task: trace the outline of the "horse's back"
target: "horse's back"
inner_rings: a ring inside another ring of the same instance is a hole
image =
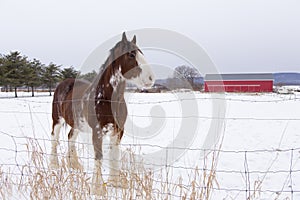
[[[74,122],[73,117],[72,108],[75,104],[80,102],[82,97],[85,90],[89,87],[90,83],[84,80],[68,78],[60,83],[58,85],[56,88],[53,99],[52,108],[52,118],[54,123],[59,121],[60,118],[64,118],[68,124],[72,126]]]

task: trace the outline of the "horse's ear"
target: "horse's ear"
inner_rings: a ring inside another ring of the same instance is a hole
[[[136,44],[136,36],[135,34],[131,42],[135,44]]]
[[[127,42],[128,41],[126,36],[125,32],[123,32],[122,37],[122,42]]]

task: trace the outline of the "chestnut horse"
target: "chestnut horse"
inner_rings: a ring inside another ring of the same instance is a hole
[[[79,162],[75,146],[75,142],[79,132],[83,132],[92,131],[92,140],[94,149],[95,159],[94,172],[92,182],[94,192],[100,194],[105,190],[101,171],[103,154],[102,151],[102,140],[104,135],[110,135],[110,150],[109,154],[110,174],[108,180],[108,184],[117,187],[127,187],[127,180],[123,177],[121,178],[119,165],[120,157],[119,145],[123,135],[124,126],[127,116],[127,109],[124,97],[124,92],[126,84],[126,80],[133,82],[139,87],[151,87],[154,83],[154,75],[146,61],[142,52],[136,45],[136,36],[133,37],[132,41],[127,40],[125,33],[123,33],[122,40],[115,45],[111,50],[109,56],[100,69],[99,73],[93,82],[89,83],[83,80],[67,79],[59,84],[55,91],[52,106],[52,117],[53,121],[52,132],[52,150],[50,160],[50,167],[55,168],[59,166],[57,154],[57,148],[60,129],[65,122],[71,127],[68,137],[68,145],[67,162],[68,166],[75,169],[82,170],[82,166]]]

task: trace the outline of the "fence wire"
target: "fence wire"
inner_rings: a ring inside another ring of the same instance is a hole
[[[152,196],[148,199],[196,199],[201,197],[205,199],[209,198],[205,192],[197,195],[204,195],[193,198],[193,191],[203,191],[208,190],[208,186],[203,177],[205,175],[212,174],[216,177],[230,177],[239,176],[242,180],[241,185],[231,186],[225,186],[218,183],[209,186],[214,193],[222,192],[226,195],[231,194],[230,199],[240,199],[259,199],[259,194],[268,194],[271,199],[279,199],[279,197],[283,197],[287,199],[296,199],[300,198],[300,166],[299,162],[300,156],[300,147],[288,148],[263,149],[234,150],[218,148],[205,149],[201,148],[183,148],[174,146],[170,147],[166,147],[162,145],[144,143],[146,144],[121,144],[121,149],[136,149],[148,147],[159,149],[166,149],[171,152],[175,150],[185,150],[189,152],[196,152],[197,154],[214,155],[218,155],[218,159],[228,156],[234,155],[240,159],[235,161],[242,164],[243,167],[238,169],[226,169],[218,165],[214,167],[208,166],[213,162],[209,156],[203,161],[201,166],[169,165],[164,165],[158,166],[165,172],[176,171],[188,173],[190,180],[193,173],[200,173],[198,182],[195,180],[182,182],[164,175],[152,175],[151,182],[155,185],[164,185],[159,189],[150,186]],[[24,136],[17,136],[0,129],[0,137],[4,136],[10,139],[14,145],[9,147],[0,147],[0,155],[14,154],[13,158],[0,162],[0,186],[3,188],[9,188],[16,186],[19,188],[26,188],[31,187],[30,183],[17,180],[9,182],[8,179],[15,177],[20,177],[29,180],[33,174],[24,172],[25,168],[38,171],[42,169],[49,171],[47,162],[48,158],[51,154],[46,151],[43,145],[52,141],[50,138],[44,138]],[[280,99],[270,100],[256,100],[236,98],[226,98],[226,101],[260,103],[267,103],[272,102],[281,103],[300,100],[297,96],[284,96]],[[275,156],[270,166],[265,169],[253,169],[251,165],[253,156],[259,161],[262,154],[268,154],[270,157]],[[300,121],[300,118],[270,118],[224,117],[224,121],[233,120],[283,121]],[[269,185],[263,184],[267,176],[275,177],[278,175],[285,178],[279,180],[282,182],[275,184],[282,186],[275,188]],[[130,104],[154,104],[195,100],[193,99],[178,99],[174,100],[163,100],[152,102],[127,102]],[[282,169],[271,169],[280,154],[288,157],[287,162],[281,165]],[[25,112],[19,111],[1,110],[0,113],[13,114],[44,114],[49,115],[52,113],[46,112],[37,112],[31,111]],[[42,161],[40,166],[30,160],[23,159],[25,154],[32,159],[33,154],[38,152],[37,156],[41,156]],[[218,119],[210,116],[165,116],[162,118],[187,118],[194,117],[204,119]],[[94,158],[93,155],[79,155],[79,159],[86,163],[92,162]],[[52,102],[25,99],[17,99],[17,101],[45,104]],[[124,199],[122,192],[118,192],[122,194],[107,195],[106,199]],[[138,117],[158,118],[162,116],[138,115],[131,115],[129,116]],[[92,147],[92,144],[79,141],[74,143],[78,146],[83,145]],[[129,199],[142,199],[146,196],[135,194]],[[93,171],[85,171],[83,176],[92,177]],[[144,165],[144,162],[135,160],[132,164],[139,165]],[[196,99],[196,100],[212,100],[211,97],[196,98]],[[61,158],[65,157],[65,152],[63,151],[57,155]],[[104,172],[102,177],[108,177],[110,173]],[[66,144],[70,141],[64,140],[59,141]],[[147,163],[147,165],[155,166],[155,163]],[[103,160],[110,161],[110,159],[104,157]],[[21,143],[26,140],[29,143]],[[86,191],[87,197],[90,191]],[[30,146],[31,141],[34,145]],[[173,188],[182,188],[176,190]],[[0,197],[2,192],[0,188]]]

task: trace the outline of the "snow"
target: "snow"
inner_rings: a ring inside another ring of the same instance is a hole
[[[226,113],[221,136],[222,144],[217,165],[216,179],[218,183],[214,188],[212,199],[246,199],[247,194],[246,187],[253,189],[255,184],[262,180],[260,196],[252,199],[275,199],[278,191],[287,191],[279,194],[279,199],[289,198],[300,199],[300,166],[299,162],[300,154],[300,93],[285,95],[271,93],[261,94],[248,94],[226,93],[225,97],[226,101]],[[202,169],[204,160],[201,156],[204,139],[209,131],[214,116],[213,112],[214,104],[212,95],[207,93],[188,93],[162,93],[158,94],[144,93],[126,93],[126,100],[128,104],[128,117],[125,127],[125,134],[122,140],[122,151],[130,147],[143,159],[146,158],[146,168],[153,168],[156,172],[169,166],[171,173],[168,182],[175,182],[180,175],[187,184],[191,175],[191,169],[198,167]],[[2,164],[2,171],[9,170],[16,173],[20,172],[19,166],[27,162],[28,158],[27,146],[28,138],[36,138],[44,152],[51,153],[51,104],[52,98],[46,93],[37,93],[37,97],[30,97],[29,93],[19,93],[20,98],[13,98],[14,93],[0,93],[0,118],[1,122],[0,131],[0,167]],[[79,137],[79,154],[83,163],[85,170],[93,171],[93,150],[90,133],[81,133]],[[193,138],[192,142],[180,140],[187,149],[178,158],[175,145],[167,151],[168,163],[164,154],[158,162],[161,166],[157,167],[150,158],[160,159],[155,155],[147,157],[167,146],[175,140],[185,129],[187,135],[192,134]],[[64,127],[60,136],[61,140],[59,150],[64,154],[67,150],[67,137],[68,127]],[[188,133],[192,124],[183,124],[194,120],[198,119],[195,134]],[[103,174],[107,174],[108,162],[104,160]],[[188,112],[184,111],[188,105],[195,106]],[[104,159],[108,154],[104,144]],[[182,126],[188,127],[182,130]],[[288,192],[293,189],[294,193]],[[107,144],[109,139],[105,139]]]

